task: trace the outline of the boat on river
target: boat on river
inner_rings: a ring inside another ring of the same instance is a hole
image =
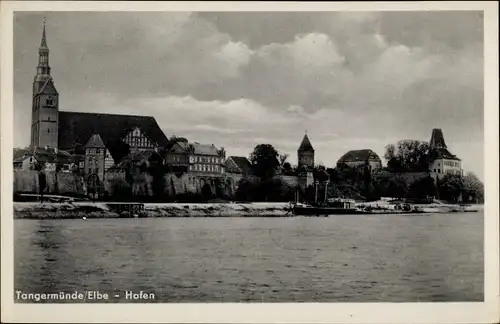
[[[292,210],[295,215],[312,216],[326,216],[336,214],[350,214],[367,213],[359,210],[355,207],[355,201],[351,199],[333,198],[335,199],[328,199],[325,203],[316,205],[302,204],[297,203],[292,206]]]
[[[302,204],[297,203],[292,206],[293,215],[310,216],[326,216],[330,215],[363,214],[421,214],[425,212],[420,209],[406,206],[400,209],[386,210],[381,210],[369,208],[362,208],[356,207],[355,201],[351,199],[335,198],[327,199],[326,203],[316,205]]]

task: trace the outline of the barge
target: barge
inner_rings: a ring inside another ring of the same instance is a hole
[[[301,216],[318,216],[339,215],[343,215],[350,214],[348,215],[363,214],[421,214],[425,211],[416,208],[412,209],[408,207],[399,209],[389,210],[365,209],[357,208],[355,205],[355,201],[351,199],[334,198],[332,199],[328,199],[326,203],[321,205],[294,204],[291,209],[294,215]]]

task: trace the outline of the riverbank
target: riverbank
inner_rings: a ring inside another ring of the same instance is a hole
[[[144,203],[142,210],[135,212],[121,212],[116,208],[120,203],[94,202],[70,202],[58,203],[48,202],[44,203],[34,202],[14,202],[14,219],[80,219],[84,217],[88,219],[97,218],[129,218],[132,214],[138,217],[288,217],[293,215],[289,210],[290,205],[286,203],[193,203],[189,204],[177,203]],[[418,208],[424,213],[470,212],[483,210],[483,205],[465,206],[442,204],[437,204],[423,205],[409,205]],[[373,214],[390,213],[397,213],[397,204],[391,203],[384,200],[373,202],[356,204],[359,209],[369,209]]]
[[[161,203],[143,203],[144,207],[142,211],[136,213],[137,217],[228,217],[232,216],[247,217],[279,217],[292,216],[288,211],[289,203],[209,203],[201,204]],[[115,210],[116,203],[90,202],[54,203],[16,202],[14,205],[14,219],[62,219],[81,218],[86,217],[87,219],[96,218],[111,218],[130,217],[129,213],[121,213]]]
[[[377,201],[369,202],[356,203],[356,207],[362,209],[368,208],[372,210],[383,210],[392,211],[398,209],[398,206],[404,205],[406,204],[412,209],[416,208],[421,211],[425,213],[439,213],[462,212],[478,212],[484,210],[484,205],[477,204],[473,205],[467,205],[449,204],[436,200],[432,203],[428,204],[415,204],[395,201],[387,198],[382,199]]]

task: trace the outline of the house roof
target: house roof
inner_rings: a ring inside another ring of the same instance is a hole
[[[105,148],[105,146],[99,134],[96,134],[92,135],[85,146],[85,147],[96,148]]]
[[[314,149],[307,135],[308,134],[305,134],[301,143],[299,147],[298,151],[314,151]]]
[[[250,174],[252,170],[250,161],[245,157],[235,156],[230,156],[229,158],[240,171],[241,172],[243,173]]]
[[[24,152],[17,151],[19,152],[15,154],[14,162],[20,162],[24,160],[29,157],[35,157],[38,162],[44,162],[53,163],[57,161],[61,163],[69,163],[72,159],[71,154],[63,150],[57,150],[53,148],[35,147],[33,148],[25,149],[21,150]]]
[[[219,150],[212,144],[210,145],[206,144],[192,143],[190,144],[193,149],[193,151],[195,154],[206,155],[218,156],[219,154]]]
[[[157,123],[154,117],[147,116],[127,115],[72,112],[67,112],[61,111],[59,114],[59,141],[58,146],[62,149],[69,150],[86,144],[93,134],[98,134],[115,161],[120,160],[123,156],[122,138],[132,130],[137,127],[151,140],[155,142],[161,147],[165,147],[169,141]]]
[[[433,161],[437,159],[443,159],[454,160],[461,161],[458,157],[454,155],[445,148],[431,148],[428,156],[429,160]]]
[[[360,150],[353,150],[349,151],[342,156],[339,160],[338,162],[349,162],[366,161],[370,159],[370,158],[380,160],[379,156],[373,151],[370,149],[364,149]]]

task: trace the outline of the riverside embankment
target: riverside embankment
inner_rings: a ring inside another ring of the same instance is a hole
[[[292,216],[289,203],[201,203],[197,204],[169,203],[148,203],[132,205],[132,206],[125,203],[85,202],[44,203],[34,202],[14,202],[14,219],[48,219],[101,218],[154,217],[283,217]],[[483,209],[482,205],[464,206],[445,204],[429,204],[425,205],[409,205],[413,208],[415,206],[425,213],[439,213],[462,212],[479,211]],[[374,214],[385,213],[389,214],[397,212],[397,205],[381,200],[381,201],[357,204],[358,208],[364,209],[369,206]],[[136,211],[132,209],[138,207]]]
[[[280,217],[291,216],[288,203],[206,203],[202,204],[162,203],[143,203],[140,211],[134,213],[139,217],[231,217],[235,216],[244,217]],[[44,203],[25,202],[23,203],[14,203],[14,218],[19,219],[53,219],[90,218],[111,218],[130,217],[130,213],[117,210],[117,205],[127,206],[127,204],[108,203],[100,202]]]

